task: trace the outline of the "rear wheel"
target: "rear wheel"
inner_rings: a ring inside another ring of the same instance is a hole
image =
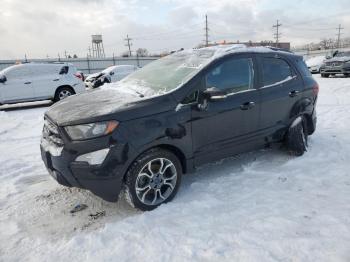
[[[157,148],[148,151],[139,156],[134,162],[127,173],[126,176],[125,187],[126,185],[125,194],[127,202],[132,206],[138,209],[145,211],[153,210],[160,205],[173,199],[177,192],[181,181],[182,171],[181,164],[178,158],[174,154],[169,151]]]
[[[304,154],[305,151],[307,151],[308,143],[308,137],[307,124],[305,118],[301,116],[299,116],[299,117],[295,119],[291,126],[289,128],[286,139],[286,144],[289,151],[292,155],[300,156]]]
[[[70,87],[66,86],[68,87],[61,87],[58,89],[57,90],[55,94],[54,101],[56,102],[64,99],[70,96],[75,94],[74,90]]]

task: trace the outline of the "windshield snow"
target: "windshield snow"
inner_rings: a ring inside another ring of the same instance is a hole
[[[150,88],[156,93],[166,93],[180,86],[193,77],[196,73],[200,71],[203,66],[210,62],[215,52],[211,50],[192,50],[190,51],[184,51],[167,56],[151,63],[130,75],[119,83],[134,86],[139,85]]]

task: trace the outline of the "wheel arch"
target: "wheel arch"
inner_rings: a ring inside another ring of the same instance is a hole
[[[74,93],[72,94],[76,94],[75,89],[70,85],[61,85],[57,87],[54,94],[54,100],[57,100],[57,96],[59,91],[64,88],[68,88]]]
[[[128,171],[136,159],[143,154],[148,151],[157,148],[163,149],[169,151],[175,155],[179,160],[181,164],[182,172],[184,174],[188,172],[191,168],[189,165],[185,155],[183,151],[178,147],[171,144],[167,144],[163,143],[161,144],[155,145],[148,147],[144,148],[139,152],[137,154],[129,163],[123,176],[123,180],[125,180],[125,177]]]

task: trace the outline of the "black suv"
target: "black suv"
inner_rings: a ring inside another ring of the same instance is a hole
[[[117,201],[120,191],[124,187],[127,201],[133,206],[142,210],[151,210],[174,197],[179,187],[182,174],[190,172],[197,166],[268,145],[274,142],[284,142],[288,151],[301,156],[307,148],[307,137],[314,132],[316,125],[316,105],[318,86],[301,57],[288,52],[267,48],[250,48],[239,46],[221,46],[178,52],[154,62],[127,77],[113,88],[93,91],[71,97],[54,105],[46,112],[41,145],[42,158],[50,174],[62,185],[87,189],[108,201]]]

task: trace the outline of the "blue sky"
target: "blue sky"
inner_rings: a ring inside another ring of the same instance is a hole
[[[348,0],[318,1],[294,0],[295,1],[257,0],[148,0],[33,0],[29,1],[17,0],[1,0],[0,19],[0,33],[2,41],[0,48],[0,59],[11,58],[21,58],[26,54],[30,57],[57,57],[59,52],[62,57],[65,50],[69,53],[81,56],[86,56],[90,41],[90,34],[99,33],[103,35],[104,42],[107,55],[114,53],[118,55],[126,50],[124,39],[128,33],[133,40],[133,50],[142,47],[146,48],[151,52],[169,51],[183,47],[188,48],[194,47],[203,41],[204,15],[208,14],[211,41],[249,41],[273,40],[273,31],[272,26],[278,18],[282,24],[281,30],[282,36],[281,41],[290,41],[294,46],[318,41],[322,38],[335,38],[336,28],[340,22],[344,28],[342,37],[350,37],[350,9]]]

